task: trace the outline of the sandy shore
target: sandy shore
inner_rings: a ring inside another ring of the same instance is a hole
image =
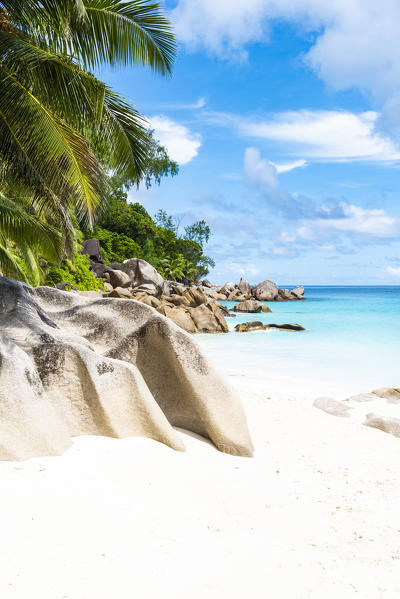
[[[255,459],[234,458],[217,452],[210,444],[181,432],[188,451],[180,454],[148,439],[117,440],[101,438],[79,438],[64,456],[0,464],[1,547],[0,552],[0,598],[49,599],[216,598],[327,599],[400,597],[400,440],[349,420],[332,417],[312,407],[313,398],[300,400],[287,394],[268,397],[262,384],[243,379],[231,379],[244,401],[256,450]]]

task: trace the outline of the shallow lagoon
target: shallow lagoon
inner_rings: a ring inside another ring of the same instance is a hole
[[[309,391],[314,393],[340,397],[384,386],[400,387],[400,286],[382,287],[318,287],[308,286],[306,290],[307,301],[279,302],[269,302],[272,313],[238,315],[227,320],[231,331],[238,322],[259,320],[265,323],[299,323],[308,330],[301,332],[287,332],[272,330],[240,334],[233,332],[228,335],[198,335],[197,339],[206,353],[223,373],[230,376],[248,376],[265,379],[273,391],[279,388],[285,392],[302,390],[304,395]],[[222,302],[231,309],[235,302]]]

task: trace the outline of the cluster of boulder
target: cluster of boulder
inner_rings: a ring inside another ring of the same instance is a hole
[[[157,270],[144,260],[136,258],[126,260],[120,264],[116,263],[105,265],[102,259],[99,241],[93,238],[84,242],[82,252],[90,258],[91,270],[96,277],[105,280],[103,297],[133,299],[152,307],[189,333],[208,333],[229,332],[225,317],[234,315],[218,302],[223,301],[235,301],[240,302],[233,308],[234,312],[258,313],[272,311],[261,301],[284,301],[304,299],[304,287],[297,287],[292,290],[280,288],[268,279],[252,287],[243,277],[237,285],[229,281],[222,286],[213,285],[206,278],[197,284],[186,280],[186,284],[165,280]],[[86,295],[95,295],[92,291]],[[66,288],[62,284],[59,288]]]
[[[190,333],[211,333],[228,332],[228,327],[224,316],[230,313],[213,299],[204,294],[200,286],[186,286],[180,283],[165,280],[151,265],[142,259],[132,258],[120,264],[112,264],[108,266],[101,263],[92,263],[91,269],[97,277],[105,280],[103,297],[133,299],[152,307],[164,316],[168,318],[184,330]]]
[[[293,289],[281,289],[273,282],[267,279],[252,287],[247,280],[242,277],[239,283],[228,282],[221,286],[213,285],[206,279],[201,282],[202,289],[208,295],[217,300],[240,301],[247,300],[252,298],[261,301],[281,301],[304,300],[304,287],[298,286]]]

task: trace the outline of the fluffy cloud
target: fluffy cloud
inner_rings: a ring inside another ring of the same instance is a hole
[[[394,124],[400,125],[399,109],[400,105],[400,37],[397,29],[400,19],[400,2],[396,0],[382,0],[378,3],[374,0],[333,0],[329,2],[317,0],[236,0],[179,0],[172,14],[178,36],[189,49],[204,49],[221,57],[231,59],[235,57],[246,58],[248,45],[255,42],[268,42],[270,30],[276,21],[283,20],[297,25],[299,32],[306,34],[313,33],[314,42],[308,52],[301,58],[331,87],[340,90],[356,87],[372,96],[383,108],[382,126],[392,128]]]
[[[400,224],[399,220],[389,215],[383,209],[374,209],[370,210],[344,202],[340,202],[343,212],[343,218],[320,219],[314,220],[314,225],[321,229],[325,229],[330,228],[338,231],[349,232],[370,236],[379,239],[391,239],[397,237],[400,233]]]
[[[197,133],[192,132],[185,126],[176,122],[165,116],[160,115],[148,118],[151,128],[154,129],[156,139],[160,141],[161,145],[165,146],[168,151],[170,157],[181,165],[187,164],[198,155],[198,151],[202,144],[201,136]]]
[[[312,244],[320,251],[332,251],[336,247],[331,243],[322,243],[328,239],[333,240],[339,237],[348,238],[349,242],[375,241],[394,240],[400,235],[400,221],[379,208],[370,210],[344,202],[339,203],[344,215],[340,218],[327,218],[301,219],[301,226],[289,231],[285,230],[281,232],[279,240],[284,243],[306,245]]]
[[[319,251],[330,251],[336,237],[347,238],[350,242],[356,238],[373,241],[392,240],[400,235],[400,220],[388,214],[382,209],[368,209],[360,207],[342,200],[330,199],[318,204],[310,198],[291,194],[281,188],[276,167],[269,161],[263,158],[257,148],[247,148],[244,160],[244,169],[248,182],[256,188],[268,206],[292,221],[296,225],[295,229],[284,230],[280,235],[278,242],[284,244],[316,245]]]
[[[355,85],[363,89],[369,89],[375,94],[388,94],[399,88],[400,72],[400,42],[397,25],[400,21],[400,3],[396,0],[383,0],[379,3],[374,0],[332,0],[326,3],[319,0],[236,0],[179,0],[172,14],[178,36],[189,48],[204,48],[225,58],[236,54],[242,56],[249,44],[255,42],[268,42],[268,33],[276,20],[285,20],[298,25],[300,31],[306,34],[311,31],[316,33],[314,43],[304,59],[329,85],[338,89],[344,89]]]
[[[239,134],[245,137],[251,137],[271,141],[280,144],[284,143],[286,150],[290,154],[304,157],[311,160],[328,161],[356,161],[391,162],[400,160],[400,148],[385,134],[377,132],[376,127],[380,118],[379,112],[371,111],[356,114],[344,111],[318,111],[302,110],[273,114],[269,119],[255,120],[225,113],[207,113],[206,117],[213,123],[228,127],[235,127]],[[284,172],[307,164],[303,158],[286,165],[276,165],[278,172]]]

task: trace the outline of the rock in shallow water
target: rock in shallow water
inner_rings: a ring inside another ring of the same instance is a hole
[[[208,438],[222,451],[235,455],[248,456],[252,455],[252,446],[243,409],[239,400],[208,363],[191,337],[151,308],[139,302],[108,298],[92,299],[47,287],[33,288],[7,278],[0,278],[0,459],[24,459],[35,456],[61,454],[70,444],[71,437],[86,434],[103,435],[115,437],[146,436],[164,443],[175,449],[183,449],[183,443],[172,426],[187,429]]]
[[[266,329],[278,329],[284,331],[302,331],[306,330],[305,328],[298,324],[268,324],[267,326],[266,324]]]
[[[250,322],[241,323],[235,326],[235,330],[238,332],[248,332],[256,330],[261,330],[276,329],[284,331],[303,331],[307,329],[298,324],[264,324],[259,321],[254,321]]]
[[[234,312],[253,313],[258,313],[265,312],[263,313],[273,312],[270,308],[263,303],[254,299],[251,299],[242,301],[234,306],[233,309]]]
[[[255,331],[260,330],[265,330],[266,327],[262,322],[258,321],[252,321],[254,322],[249,322],[241,323],[235,326],[235,331],[239,332],[239,333]]]

